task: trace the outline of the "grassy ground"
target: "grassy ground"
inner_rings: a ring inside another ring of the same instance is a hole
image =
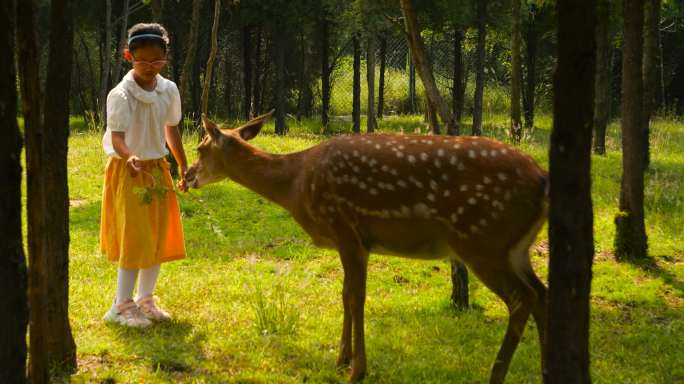
[[[130,330],[105,324],[100,319],[113,300],[116,279],[115,268],[98,253],[99,213],[104,157],[100,146],[100,134],[76,129],[70,141],[69,164],[71,207],[71,320],[78,348],[79,369],[70,382],[303,383],[336,383],[345,381],[347,372],[336,372],[334,365],[342,320],[341,293],[342,269],[336,253],[316,249],[284,210],[228,180],[180,196],[188,255],[187,259],[163,265],[157,292],[163,305],[176,317],[173,322],[143,330]],[[614,262],[611,251],[621,169],[618,128],[614,123],[609,129],[608,156],[593,158],[593,188],[597,258],[594,265],[591,322],[592,375],[594,383],[684,383],[684,244],[684,124],[664,119],[655,125],[653,140],[653,165],[647,176],[646,205],[650,252],[654,260],[641,266]],[[417,261],[386,257],[370,258],[365,330],[370,374],[367,383],[485,383],[507,322],[505,306],[472,276],[471,291],[472,310],[456,313],[449,307],[449,267],[445,261]],[[534,325],[530,323],[513,361],[508,378],[509,383],[540,383],[539,350]],[[272,124],[253,143],[269,151],[282,153],[306,148],[324,139],[312,123],[292,126],[288,138],[274,137]],[[538,127],[521,146],[546,166],[550,117],[539,117]],[[532,259],[539,274],[546,277],[547,254],[546,233],[542,231]],[[380,129],[413,131],[421,123],[418,118],[384,119]],[[500,137],[507,118],[490,119],[485,134]],[[193,159],[194,138],[186,139],[186,149]],[[342,121],[334,123],[337,131],[348,125]]]

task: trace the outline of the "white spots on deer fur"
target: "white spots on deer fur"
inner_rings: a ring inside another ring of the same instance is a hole
[[[453,223],[457,223],[458,221],[458,215],[454,213],[453,212],[450,216],[450,218]]]
[[[362,163],[366,163],[367,159],[368,158],[364,155],[362,156],[361,157],[361,161]]]
[[[479,220],[479,224],[483,227],[485,227],[487,225],[487,221],[483,218]]]
[[[390,175],[391,174],[395,176],[398,176],[398,172],[394,169],[391,169],[390,171]]]
[[[476,184],[475,189],[478,191],[482,191],[484,188],[485,187],[481,184]]]
[[[414,140],[409,141],[413,144],[417,144],[418,142],[418,141],[414,139]]]
[[[441,148],[437,150],[437,154],[439,157],[443,157],[445,153],[445,151]]]
[[[400,208],[402,216],[407,217],[409,217],[411,213],[411,211],[407,206],[403,205],[401,205]]]
[[[399,180],[395,183],[397,183],[397,185],[403,188],[407,188],[408,186],[408,184],[403,180]]]
[[[416,185],[417,187],[422,189],[423,188],[423,184],[418,180],[415,177],[411,176],[409,177],[409,181]]]
[[[380,144],[376,144],[375,147],[375,148],[379,150],[380,148],[381,150],[381,145]]]
[[[365,182],[361,181],[360,181],[358,185],[360,186],[358,187],[364,190],[368,187],[367,186]]]
[[[428,193],[427,195],[427,199],[433,202],[435,201],[435,195],[431,193]]]
[[[507,180],[507,176],[502,172],[501,172],[497,173],[497,175],[498,179],[502,181],[506,181]]]
[[[315,190],[315,184],[313,183],[311,183],[310,186],[311,191],[314,192]]]
[[[400,152],[396,152],[396,156],[399,158],[403,158],[404,157],[404,153],[399,151]]]
[[[466,184],[462,184],[459,189],[461,190],[459,191],[466,192],[468,190],[468,186]]]
[[[498,217],[498,213],[494,211],[493,210],[490,214],[493,219],[497,219]]]
[[[458,170],[461,171],[465,170],[465,165],[463,163],[459,163],[457,167]]]
[[[494,149],[490,150],[490,156],[492,157],[496,157],[498,153],[498,151]]]
[[[500,151],[502,155],[503,154],[504,155],[508,153],[506,152],[508,152],[506,148],[502,148]]]
[[[405,146],[403,145],[399,145],[398,148],[400,150],[404,150],[405,148]]]
[[[470,205],[476,205],[477,201],[474,197],[470,197],[467,201]]]
[[[359,167],[355,165],[352,165],[352,168],[353,172],[358,173],[359,173]]]
[[[430,216],[430,211],[428,207],[425,203],[418,203],[414,205],[413,209],[413,213],[416,217],[423,218],[429,218]]]
[[[485,184],[489,184],[491,183],[491,179],[489,177],[485,176],[483,178],[483,183]]]
[[[460,148],[460,144],[457,143],[453,145],[454,150],[455,149],[459,149]]]
[[[441,166],[441,161],[439,159],[435,159],[434,164],[436,168],[440,168]]]
[[[377,163],[378,162],[374,159],[370,159],[369,163],[368,161],[369,166],[374,167]]]
[[[350,181],[352,184],[356,184],[358,181],[357,177],[356,176],[352,176],[350,180]]]
[[[420,154],[420,156],[421,160],[426,161],[427,161],[429,157],[426,152],[425,154],[424,152]]]
[[[352,153],[354,157],[358,157],[359,156],[359,152],[356,150],[355,149]]]
[[[448,181],[449,178],[447,174],[445,173],[444,172],[441,176],[442,180],[447,181]]]
[[[416,157],[412,155],[408,155],[408,159],[409,163],[414,164],[416,163]]]
[[[504,207],[503,203],[502,203],[497,200],[493,200],[492,202],[492,206],[497,209],[502,210],[504,209]]]
[[[470,149],[469,151],[468,149],[468,156],[473,159],[476,157],[476,154],[474,150]]]
[[[446,197],[450,196],[450,192],[449,190],[445,190],[443,193],[443,196]]]
[[[501,188],[499,186],[495,186],[494,188],[494,192],[496,193],[500,193],[501,192]]]
[[[455,156],[451,156],[449,161],[450,161],[451,166],[452,165],[456,165],[458,162],[457,158]]]
[[[378,191],[374,188],[370,188],[369,191],[370,194],[373,195],[377,195],[378,193]]]
[[[490,200],[490,196],[487,194],[483,194],[482,197],[484,200],[488,201]]]
[[[518,176],[522,176],[522,170],[520,168],[516,168],[516,173]]]
[[[504,200],[506,201],[510,201],[511,197],[511,193],[510,191],[506,191],[504,195]]]
[[[381,167],[382,171],[387,172],[389,171],[389,167],[386,165],[382,165]]]
[[[470,230],[473,234],[478,233],[479,230],[477,226],[471,224],[469,227]]]
[[[480,154],[482,155],[480,156],[487,157],[488,155],[488,151],[486,149],[482,149],[484,150],[481,150]]]
[[[436,181],[432,180],[430,180],[429,184],[431,189],[436,190],[438,189],[438,183]]]

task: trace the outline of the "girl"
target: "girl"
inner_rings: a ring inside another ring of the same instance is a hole
[[[107,127],[102,146],[109,157],[106,168],[102,202],[100,238],[101,251],[109,260],[118,264],[117,292],[115,302],[104,317],[105,321],[114,322],[130,327],[147,327],[154,321],[170,320],[169,314],[156,305],[153,293],[162,262],[185,258],[184,241],[179,209],[167,160],[167,144],[177,161],[181,178],[177,185],[180,190],[188,191],[184,175],[187,168],[187,161],[177,126],[182,118],[180,97],[176,84],[158,75],[166,61],[169,39],[166,31],[160,24],[137,24],[128,31],[128,48],[124,50],[124,57],[134,67],[109,94],[107,100]],[[133,290],[139,274],[138,297],[133,301]]]

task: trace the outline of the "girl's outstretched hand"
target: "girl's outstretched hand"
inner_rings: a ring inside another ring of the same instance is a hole
[[[127,165],[129,169],[129,171],[132,177],[136,177],[139,173],[141,171],[141,167],[140,160],[137,156],[133,155],[131,155],[127,160]]]
[[[179,174],[180,178],[177,183],[177,187],[183,192],[187,192],[188,191],[188,187],[187,182],[185,178],[185,173],[187,172],[187,168],[185,167],[180,167],[179,170]]]

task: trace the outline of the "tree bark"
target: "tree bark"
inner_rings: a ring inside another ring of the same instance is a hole
[[[35,21],[36,11],[35,0],[25,0],[17,2],[17,20],[22,20],[17,25],[18,58],[21,90],[22,108],[25,123],[24,127],[26,146],[27,186],[27,215],[29,266],[30,338],[29,376],[32,384],[49,383],[48,344],[48,271],[47,224],[45,214],[47,210],[47,198],[45,192],[45,170],[47,166],[45,156],[45,132],[42,126],[40,79],[39,78],[39,59]]]
[[[521,105],[520,101],[521,91],[521,56],[520,51],[521,39],[520,24],[521,26],[520,5],[520,0],[511,0],[511,15],[512,21],[511,44],[511,109],[510,136],[515,143],[519,143],[522,136],[521,113]]]
[[[186,105],[191,99],[191,83],[194,83],[193,74],[193,66],[195,62],[195,58],[197,53],[197,45],[200,13],[202,0],[193,0],[192,7],[192,15],[189,36],[185,52],[185,60],[182,67],[180,82],[180,94],[184,104]]]
[[[420,32],[415,11],[412,0],[400,0],[401,9],[404,16],[404,20],[407,36],[413,59],[424,86],[428,100],[436,109],[446,128],[447,132],[454,132],[458,135],[459,129],[458,122],[455,120],[454,115],[450,112],[447,104],[442,98],[436,85],[431,66],[428,59]]]
[[[623,50],[622,87],[622,125],[623,169],[619,207],[620,212],[616,217],[615,254],[618,259],[626,259],[635,260],[647,257],[647,240],[644,221],[644,166],[645,162],[644,143],[644,101],[642,76],[644,4],[643,0],[623,0],[624,37]]]
[[[377,114],[377,118],[382,119],[384,114],[384,104],[385,82],[385,77],[387,53],[387,40],[385,36],[380,37],[380,60],[378,92]]]
[[[409,101],[408,99],[409,104],[408,109],[410,114],[414,114],[418,112],[417,107],[416,77],[416,70],[414,61],[411,54],[410,49],[408,54],[409,78]]]
[[[610,12],[610,2],[607,0],[598,0],[597,15],[596,42],[597,51],[596,62],[595,91],[594,128],[594,153],[601,155],[605,155],[605,136],[610,114],[610,76],[611,72],[610,65],[610,57],[611,53],[610,44],[609,22]]]
[[[546,344],[543,355],[542,364],[546,363],[544,383],[590,383],[589,360],[589,335],[591,272],[594,251],[590,169],[591,161],[591,139],[594,93],[596,0],[559,0],[556,6],[558,17],[558,60],[554,83],[554,122],[550,148],[550,195],[549,232],[550,255],[549,268],[548,319],[546,327]],[[543,318],[543,313],[533,314],[538,318]]]
[[[263,27],[260,23],[257,28],[256,35],[256,46],[254,52],[254,77],[252,81],[253,87],[252,96],[253,94],[253,99],[251,103],[251,110],[253,115],[257,116],[261,114],[260,105],[263,98],[262,94],[265,84],[262,80],[264,70],[262,60],[262,53],[263,49],[262,46],[264,38],[263,37]]]
[[[208,108],[209,94],[212,77],[213,68],[218,48],[218,31],[220,19],[221,0],[214,0],[214,17],[211,36],[211,48],[204,77],[204,84],[202,93],[201,112],[204,114],[208,114]]]
[[[161,23],[162,21],[162,14],[163,6],[162,4],[163,0],[151,0],[150,5],[152,13],[152,18],[154,22]]]
[[[650,161],[650,126],[651,118],[655,112],[657,105],[656,99],[657,87],[657,75],[659,44],[659,28],[661,0],[646,0],[644,3],[644,23],[642,77],[643,75],[644,99],[644,121],[643,125],[644,131],[643,147],[644,155],[644,165],[645,169],[649,167]]]
[[[453,38],[453,47],[454,53],[453,72],[452,95],[452,108],[454,112],[454,117],[460,126],[463,111],[465,88],[465,81],[463,57],[463,45],[464,31],[461,26],[454,25]]]
[[[530,3],[529,8],[525,39],[526,45],[526,72],[525,87],[523,90],[523,103],[525,123],[525,128],[532,128],[534,125],[534,111],[535,105],[536,67],[537,35],[536,15],[537,17],[537,6]]]
[[[50,43],[43,124],[45,139],[50,149],[45,152],[45,179],[44,190],[50,201],[43,213],[45,222],[49,222],[45,232],[47,243],[46,248],[50,253],[47,261],[48,271],[47,293],[48,303],[48,331],[47,335],[48,363],[51,368],[63,373],[73,373],[76,369],[76,347],[71,330],[68,313],[69,295],[69,207],[67,159],[69,130],[69,96],[70,92],[72,55],[63,54],[72,50],[73,36],[72,6],[70,0],[52,0],[50,10]]]
[[[353,83],[352,118],[353,124],[352,131],[355,133],[360,133],[360,113],[361,115],[360,106],[361,89],[360,68],[361,51],[359,37],[356,33],[353,37]]]
[[[484,86],[484,78],[486,30],[486,22],[487,0],[477,0],[477,18],[478,38],[476,50],[476,80],[474,98],[472,136],[480,136],[482,131],[483,98]]]
[[[285,113],[286,103],[285,96],[286,92],[285,77],[285,63],[286,39],[283,34],[277,31],[273,34],[275,53],[275,68],[276,74],[274,94],[276,106],[275,115],[275,132],[279,135],[285,135],[287,132],[287,128],[285,120]]]
[[[127,43],[126,39],[127,37],[128,22],[129,4],[129,0],[124,0],[121,19],[121,27],[119,40],[117,46],[116,52],[114,58],[114,70],[112,74],[112,78],[117,82],[121,77],[121,69],[123,60],[122,53]]]
[[[321,49],[321,90],[322,94],[321,107],[321,122],[324,130],[327,130],[329,122],[330,94],[331,90],[331,70],[329,62],[330,49],[329,44],[330,46],[330,23],[324,16],[319,22]]]
[[[450,260],[452,288],[451,299],[452,304],[456,310],[465,310],[469,308],[469,302],[468,271],[466,265],[457,260],[452,259]]]
[[[252,56],[251,52],[252,48],[251,36],[252,32],[252,25],[245,25],[242,29],[243,64],[243,86],[244,90],[243,109],[244,119],[249,120],[252,115],[251,105],[252,97],[252,79],[253,73]]]
[[[370,133],[374,132],[377,126],[375,110],[375,37],[370,33],[367,39],[366,65],[367,90],[367,132]]]
[[[16,116],[17,107],[16,74],[13,54],[0,55],[0,219],[4,229],[0,234],[0,289],[3,293],[0,297],[0,313],[12,315],[0,317],[0,362],[0,382],[21,384],[26,383],[26,360],[27,354],[26,335],[28,323],[27,278],[25,258],[22,241],[21,204],[21,193],[22,173],[20,160],[22,147],[21,133],[18,126]],[[15,26],[15,1],[0,2],[0,52],[15,52],[14,30]]]
[[[102,123],[102,127],[105,128],[107,123],[106,106],[106,101],[109,90],[111,55],[111,31],[112,27],[111,20],[111,0],[105,0],[105,37],[104,46],[101,50],[101,64],[102,70],[101,74],[99,106],[100,116],[100,120]]]

